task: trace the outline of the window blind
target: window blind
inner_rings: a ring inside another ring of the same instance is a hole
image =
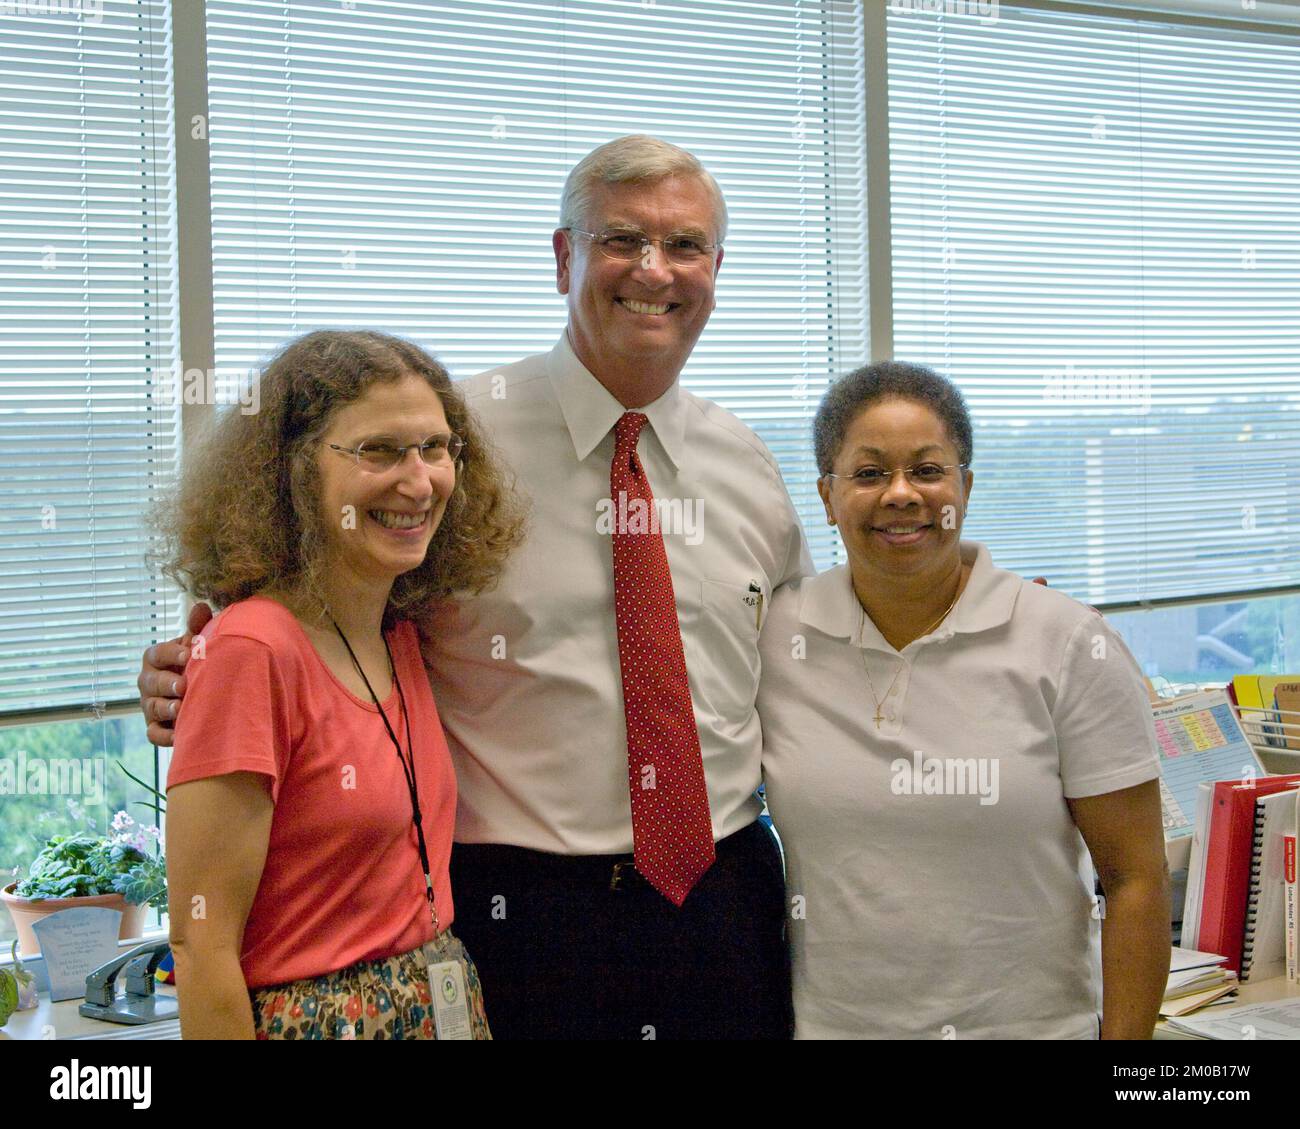
[[[962,386],[976,421],[975,485],[967,531],[990,545],[998,564],[1026,575],[1045,574],[1053,585],[1095,604],[1266,590],[1300,583],[1300,38],[1276,33],[1001,5],[994,20],[893,2],[888,21],[895,356],[934,365]]]
[[[212,0],[207,4],[216,347],[219,368],[245,369],[292,335],[323,326],[377,326],[420,340],[460,378],[552,347],[566,321],[563,300],[555,291],[551,237],[565,174],[595,144],[632,132],[658,135],[694,152],[719,180],[729,204],[730,226],[714,314],[682,378],[685,386],[732,409],[760,433],[777,455],[823,566],[836,552],[816,499],[808,422],[829,376],[866,356],[861,10],[854,0],[613,0],[336,3]]]
[[[175,398],[159,394],[177,359],[174,296],[171,103],[167,8],[160,0],[109,0],[100,3],[15,3],[0,5],[0,448],[4,464],[0,509],[0,713],[131,700],[142,649],[177,621],[178,600],[159,586],[146,565],[142,517],[175,459],[178,424]]]

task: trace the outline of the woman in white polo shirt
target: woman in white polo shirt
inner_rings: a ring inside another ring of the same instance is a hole
[[[972,428],[962,397],[949,381],[920,366],[889,362],[858,370],[831,387],[815,418],[815,444],[827,520],[840,528],[849,563],[778,590],[762,634],[761,712],[768,802],[786,848],[794,950],[796,1037],[959,1038],[1149,1038],[1163,993],[1170,949],[1169,908],[1153,728],[1139,670],[1119,637],[1092,608],[995,567],[983,545],[959,540],[971,490]],[[1098,932],[1105,980],[1100,1017],[1096,949]],[[1106,897],[1094,897],[1093,863]]]

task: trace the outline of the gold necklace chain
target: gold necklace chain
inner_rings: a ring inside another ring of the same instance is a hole
[[[905,659],[891,682],[884,698],[877,698],[867,663],[866,648],[860,646],[860,652],[871,695],[875,704],[873,719],[878,730],[884,718],[882,711],[883,702],[892,694],[894,687],[906,664]],[[917,638],[923,637],[932,631],[950,614],[961,594],[961,585],[959,576],[958,590],[950,604],[933,623],[919,634]],[[860,603],[860,623],[859,640],[860,644],[865,631],[866,610]]]

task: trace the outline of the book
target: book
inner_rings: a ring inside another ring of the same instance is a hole
[[[1286,929],[1286,974],[1288,981],[1296,981],[1297,958],[1296,947],[1296,899],[1297,895],[1296,872],[1296,848],[1297,838],[1295,834],[1283,835],[1284,854],[1285,911]],[[1300,793],[1296,803],[1300,806]]]
[[[1202,893],[1204,884],[1207,857],[1204,849],[1212,813],[1213,783],[1203,782],[1198,785],[1193,836],[1191,841],[1180,935],[1180,948],[1195,951],[1198,943]]]
[[[1286,945],[1284,859],[1283,836],[1295,834],[1297,797],[1290,789],[1257,798],[1255,808],[1255,829],[1244,927],[1241,978],[1242,982],[1284,976],[1286,971]]]
[[[1300,775],[1264,776],[1245,783],[1237,781],[1219,781],[1214,784],[1210,829],[1206,844],[1206,869],[1202,893],[1197,949],[1226,954],[1228,967],[1240,974],[1255,831],[1255,804],[1259,797],[1292,788],[1300,781]]]

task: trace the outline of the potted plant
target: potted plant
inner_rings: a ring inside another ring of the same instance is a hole
[[[123,941],[141,935],[147,906],[164,907],[166,900],[166,873],[163,855],[151,853],[152,843],[162,844],[157,826],[142,826],[122,810],[113,817],[111,835],[100,836],[83,833],[51,837],[31,865],[27,877],[9,885],[0,894],[15,923],[23,956],[39,955],[39,946],[31,926],[32,922],[63,909],[100,906],[123,911],[119,936]]]

